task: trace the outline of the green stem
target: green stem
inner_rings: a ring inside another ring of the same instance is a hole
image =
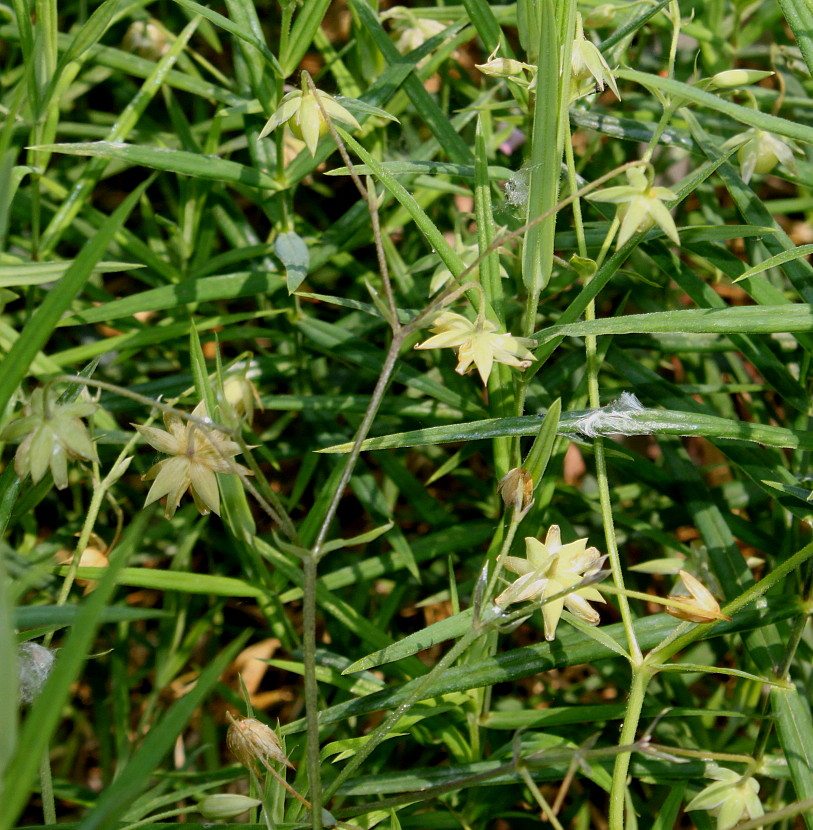
[[[312,806],[311,816],[313,830],[322,830],[322,807],[321,766],[318,717],[319,711],[318,684],[316,673],[316,592],[318,559],[313,550],[304,563],[303,606],[303,650],[305,702],[308,740],[307,745],[307,765],[309,788]]]
[[[654,674],[648,666],[633,666],[632,681],[619,742],[622,747],[633,743],[639,724],[647,686],[650,679]],[[623,751],[616,756],[611,787],[609,825],[610,830],[624,830],[624,814],[627,779],[632,751]]]
[[[326,800],[336,793],[342,785],[361,765],[395,727],[400,719],[405,716],[412,706],[423,698],[426,692],[438,675],[458,659],[482,632],[473,626],[438,662],[420,681],[405,700],[369,735],[368,739],[352,759],[325,791]]]
[[[56,813],[53,786],[49,754],[47,749],[43,756],[39,772],[43,812],[44,824],[50,826],[56,824]]]

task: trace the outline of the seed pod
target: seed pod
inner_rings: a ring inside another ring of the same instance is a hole
[[[277,761],[289,767],[294,768],[284,753],[277,735],[269,726],[254,718],[244,718],[237,720],[229,715],[231,722],[227,734],[227,744],[230,750],[240,763],[248,769],[254,769],[254,764],[257,760],[266,767],[270,761]]]

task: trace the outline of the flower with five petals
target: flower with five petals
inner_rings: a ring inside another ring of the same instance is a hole
[[[416,345],[415,349],[450,348],[457,348],[458,364],[455,370],[458,374],[464,374],[472,365],[476,366],[484,385],[487,384],[494,361],[525,370],[536,358],[527,347],[536,345],[535,341],[528,338],[515,337],[509,333],[499,333],[497,324],[478,315],[476,322],[472,322],[462,315],[452,312],[443,312],[436,319],[430,330],[435,335],[423,342]]]
[[[706,810],[717,817],[717,830],[731,830],[743,819],[754,819],[763,815],[764,811],[758,795],[760,784],[752,777],[745,778],[733,770],[716,766],[707,775],[716,780],[697,794],[686,807],[687,811],[698,810]]]
[[[596,548],[586,546],[587,539],[581,539],[562,545],[560,528],[553,524],[548,530],[544,543],[532,537],[526,537],[526,558],[507,556],[504,561],[505,568],[520,577],[508,587],[494,600],[496,605],[503,608],[513,603],[528,600],[540,601],[567,592],[564,596],[549,600],[542,605],[545,639],[551,642],[554,638],[557,626],[564,608],[588,624],[597,625],[600,619],[598,614],[587,602],[606,602],[597,589],[591,586],[577,587],[587,579],[598,574],[606,557],[601,556]]]
[[[9,423],[0,434],[0,439],[9,440],[25,436],[17,450],[14,463],[16,475],[21,479],[30,472],[33,483],[38,483],[50,467],[56,488],[63,489],[68,486],[67,461],[79,458],[91,461],[98,461],[97,452],[86,427],[81,419],[93,413],[98,407],[94,402],[79,400],[67,403],[59,403],[51,389],[46,393],[42,387],[34,390],[24,407],[22,415]]]
[[[668,188],[651,186],[647,173],[638,166],[627,170],[628,185],[611,187],[587,196],[588,200],[617,204],[617,216],[621,222],[617,244],[619,249],[636,233],[645,231],[657,224],[675,245],[679,245],[679,235],[674,221],[663,201],[677,199],[676,194]]]
[[[303,77],[302,88],[293,90],[284,95],[275,111],[265,125],[258,137],[261,139],[286,122],[294,136],[304,141],[311,155],[315,156],[319,139],[329,131],[328,122],[323,114],[323,109],[328,117],[356,129],[360,129],[360,125],[354,116],[332,96],[320,90],[312,90],[305,77]]]
[[[753,128],[745,133],[746,139],[738,151],[737,156],[740,166],[741,176],[744,183],[748,184],[754,173],[762,174],[770,172],[779,162],[792,173],[796,173],[796,161],[794,155],[795,146],[792,141],[786,139],[782,140],[769,132]]]
[[[250,474],[248,470],[231,459],[242,451],[238,444],[230,440],[222,433],[193,421],[185,421],[177,414],[165,413],[163,418],[166,429],[137,425],[133,425],[151,446],[159,451],[172,457],[160,461],[148,470],[143,479],[153,481],[144,506],[167,496],[165,512],[167,519],[172,518],[186,489],[190,491],[196,506],[201,514],[220,513],[220,499],[216,474]],[[192,414],[197,417],[205,417],[205,407],[199,406]]]
[[[612,71],[597,46],[590,41],[584,34],[581,14],[576,13],[576,36],[573,42],[571,56],[571,74],[575,87],[573,97],[579,97],[584,94],[581,90],[583,81],[590,79],[591,83],[587,85],[587,89],[599,93],[604,91],[606,87],[610,88],[617,99],[620,100],[620,94]]]

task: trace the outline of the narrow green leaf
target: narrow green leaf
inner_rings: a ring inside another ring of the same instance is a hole
[[[575,629],[560,628],[553,643],[544,642],[496,654],[476,663],[451,667],[435,680],[426,691],[426,699],[454,692],[468,692],[472,689],[509,681],[566,666],[588,664],[616,656],[612,650],[594,641]],[[351,717],[397,706],[407,698],[412,688],[423,679],[419,678],[378,693],[332,706],[320,713],[320,724],[325,726]],[[795,605],[784,602],[780,598],[765,609],[738,612],[731,622],[723,622],[711,627],[701,627],[700,639],[712,638],[737,631],[747,631],[785,619],[799,613]],[[658,614],[634,621],[636,637],[643,651],[653,648],[681,624],[666,614]],[[622,623],[605,626],[605,632],[616,641],[625,639]],[[287,724],[283,729],[284,735],[302,731],[306,724],[303,719]]]
[[[288,231],[277,235],[274,244],[274,252],[286,270],[286,282],[289,295],[293,294],[307,277],[310,261],[308,247],[302,238],[295,231]]]
[[[14,627],[21,630],[37,628],[57,629],[75,624],[79,617],[80,607],[72,605],[64,606],[46,605],[18,607],[13,610],[13,619]],[[171,612],[133,608],[122,606],[109,606],[102,611],[100,618],[101,623],[112,623],[127,622],[171,616]],[[106,569],[94,569],[99,580],[103,575]]]
[[[780,253],[757,265],[746,271],[733,281],[738,282],[790,261],[802,258],[813,252],[813,244],[806,244],[794,249]]]
[[[20,383],[27,373],[30,365],[36,355],[49,339],[61,315],[69,306],[91,275],[117,231],[126,220],[152,179],[148,179],[133,190],[87,243],[54,288],[49,291],[4,359],[4,371],[0,380],[0,411],[4,410]]]
[[[146,514],[137,515],[118,547],[96,589],[84,603],[65,643],[60,649],[52,670],[40,694],[34,701],[22,727],[16,751],[7,765],[3,779],[3,809],[0,813],[0,829],[7,830],[14,825],[30,794],[37,769],[61,717],[63,706],[90,650],[103,612],[109,602],[116,585],[116,579],[145,524]]]
[[[73,261],[62,261],[60,262],[22,262],[18,264],[6,264],[0,265],[0,286],[5,288],[44,284],[60,279],[71,265]],[[93,275],[140,269],[146,267],[142,264],[118,262],[99,262],[92,270]]]
[[[272,292],[281,282],[280,274],[274,272],[261,274],[249,271],[232,274],[202,278],[140,292],[136,294],[75,313],[60,320],[58,326],[70,326],[110,321],[133,316],[136,312],[165,310],[187,304],[255,296]]]
[[[788,24],[793,33],[795,41],[801,52],[810,73],[813,74],[813,11],[806,0],[778,0],[780,6]]]
[[[728,419],[696,412],[683,412],[661,409],[642,409],[624,413],[625,426],[609,424],[601,431],[608,435],[617,434],[622,431],[626,434],[696,435],[713,438],[746,440],[776,447],[796,449],[813,449],[813,436],[807,430],[797,430]],[[539,434],[539,416],[520,416],[509,418],[498,418],[434,427],[367,439],[362,443],[362,450],[377,450],[465,441],[489,439],[502,436],[526,436]],[[559,422],[559,433],[566,435],[584,434],[579,430],[589,412],[570,412],[563,415]],[[347,453],[353,445],[349,442],[317,450],[322,453]]]
[[[776,728],[789,768],[798,800],[813,798],[813,721],[808,703],[796,689],[780,689],[775,687],[770,690],[770,699],[773,712],[776,718]],[[809,830],[813,830],[813,812],[807,811],[804,815],[805,824]]]
[[[393,644],[370,654],[358,660],[345,669],[342,673],[346,674],[366,670],[410,656],[444,641],[462,636],[472,627],[472,609],[467,609],[459,613],[438,622],[434,623],[419,631],[405,637]]]
[[[239,163],[212,155],[206,155],[170,148],[130,144],[119,142],[98,141],[98,142],[50,144],[38,146],[34,149],[71,155],[95,157],[120,160],[129,164],[186,175],[198,178],[242,185],[274,192],[280,189],[278,182],[267,173]]]
[[[534,335],[543,344],[561,336],[574,336],[666,332],[713,333],[747,333],[804,332],[813,331],[813,305],[796,303],[776,306],[749,306],[702,309],[688,309],[613,317],[562,325],[554,325]]]
[[[292,26],[285,53],[280,54],[281,75],[286,78],[293,73],[310,47],[317,29],[321,24],[331,0],[310,0],[300,6],[300,10]]]
[[[434,160],[432,161],[385,161],[379,163],[380,168],[394,176],[403,175],[446,175],[469,179],[473,179],[475,175],[475,169],[473,165],[459,164]],[[487,168],[489,180],[504,181],[509,179],[516,173],[510,169],[502,166],[489,165]],[[344,176],[349,175],[349,169],[343,166],[325,172],[326,176]],[[372,168],[362,164],[353,167],[358,175],[367,175],[374,172]]]
[[[106,788],[90,812],[79,825],[79,830],[93,830],[110,827],[120,819],[133,802],[147,787],[155,769],[172,748],[178,736],[189,724],[196,710],[215,685],[219,678],[242,648],[250,635],[249,630],[239,636],[204,669],[191,689],[172,706],[164,717],[149,732],[120,775]]]
[[[280,64],[264,42],[255,37],[253,33],[239,26],[228,18],[192,0],[173,0],[195,14],[199,15],[256,49],[266,60],[280,78],[289,73],[283,73]]]
[[[809,143],[813,143],[813,128],[798,122],[763,113],[750,107],[741,106],[726,99],[681,82],[672,79],[633,70],[620,69],[615,72],[617,78],[640,84],[649,89],[654,89],[670,94],[678,101],[690,102],[724,114],[745,125]]]

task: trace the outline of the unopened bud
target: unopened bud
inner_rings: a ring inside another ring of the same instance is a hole
[[[232,819],[253,808],[263,804],[260,800],[237,794],[212,794],[200,801],[196,810],[207,819],[215,821]]]
[[[711,77],[710,89],[728,89],[746,86],[756,83],[775,74],[773,71],[746,69],[723,70]]]
[[[227,733],[227,745],[232,753],[242,765],[249,769],[253,769],[256,761],[266,766],[272,761],[277,761],[293,769],[293,766],[283,751],[278,736],[269,726],[254,718],[244,718],[237,720],[230,716],[231,724]]]
[[[18,688],[20,701],[25,704],[31,704],[41,691],[49,675],[55,660],[55,653],[51,650],[33,642],[26,642],[19,645],[18,650]]]
[[[520,62],[514,59],[502,58],[496,57],[483,64],[474,65],[480,72],[488,76],[506,78],[515,78],[523,75],[524,71],[524,65]]]
[[[129,27],[122,42],[121,47],[124,51],[129,51],[149,60],[157,60],[167,53],[170,47],[166,35],[158,25],[151,21],[135,21]]]
[[[707,623],[719,620],[731,620],[721,612],[719,604],[709,590],[698,580],[686,571],[682,570],[678,572],[683,583],[692,597],[685,597],[681,595],[671,595],[671,599],[678,599],[686,608],[667,606],[666,611],[671,615],[682,620],[697,623]]]
[[[590,28],[599,28],[607,26],[613,22],[616,15],[616,7],[611,4],[603,4],[596,7],[589,12],[584,19],[584,25]]]
[[[533,501],[534,482],[530,474],[524,468],[514,468],[507,473],[498,484],[497,490],[507,507],[512,507],[519,512],[525,510]]]

